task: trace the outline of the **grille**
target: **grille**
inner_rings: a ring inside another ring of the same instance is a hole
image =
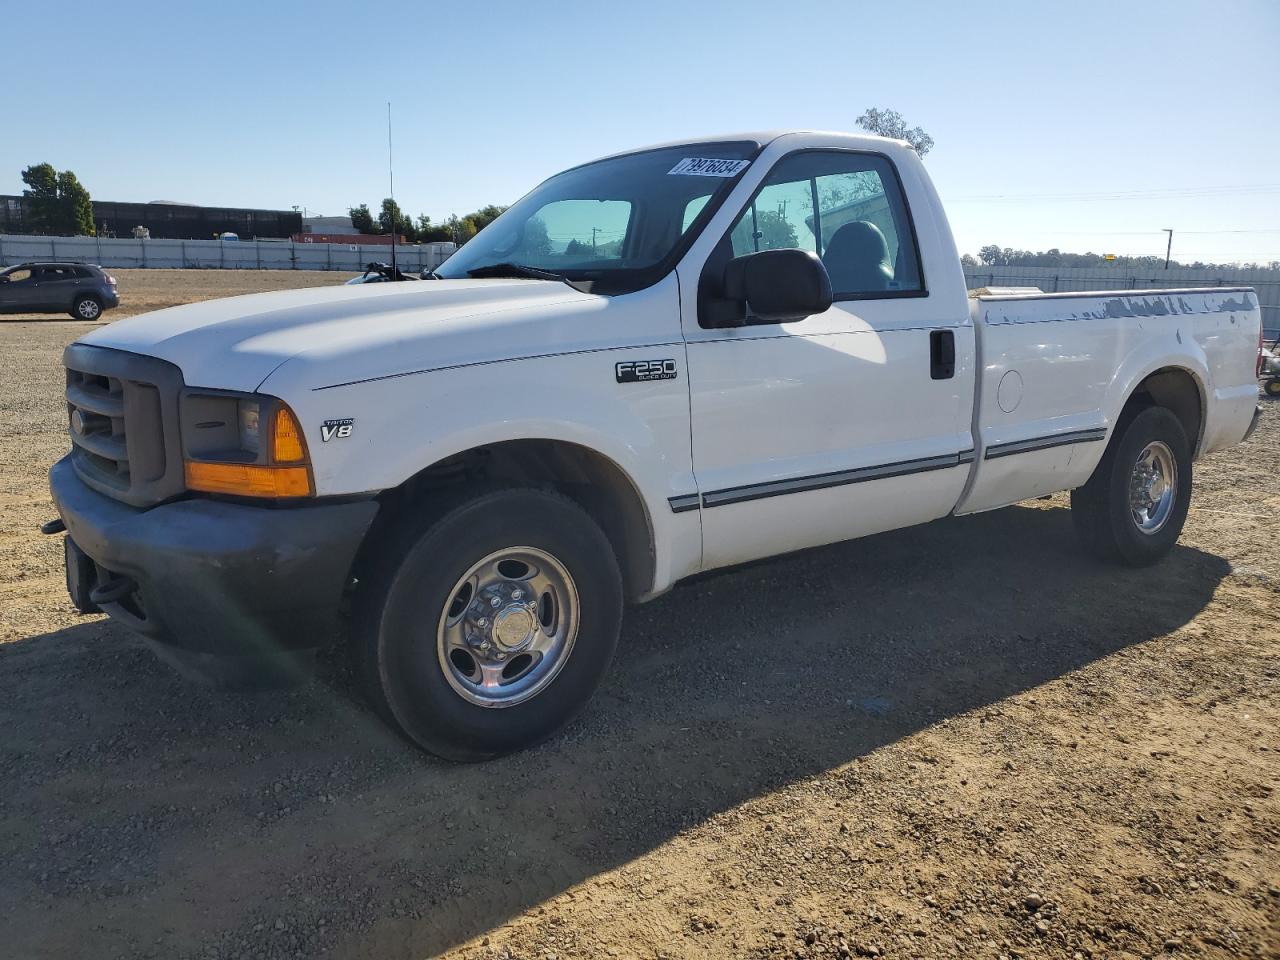
[[[69,432],[72,444],[72,462],[82,480],[99,491],[139,507],[155,503],[182,492],[181,462],[176,454],[177,436],[176,406],[182,378],[176,368],[164,361],[119,351],[74,344],[64,353]]]

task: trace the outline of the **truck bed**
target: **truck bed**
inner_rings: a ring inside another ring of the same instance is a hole
[[[957,512],[975,512],[1083,484],[1094,470],[1125,400],[1144,379],[1163,370],[1187,372],[1166,377],[1190,376],[1200,403],[1193,413],[1198,435],[1191,438],[1197,457],[1240,441],[1249,427],[1257,399],[1254,363],[1261,326],[1257,296],[1249,287],[1047,293],[976,293],[969,298],[975,332],[977,385],[973,430],[979,465]]]

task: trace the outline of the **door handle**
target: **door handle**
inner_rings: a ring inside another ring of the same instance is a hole
[[[955,343],[953,330],[932,330],[930,334],[930,373],[933,380],[949,379],[953,377],[955,372]]]

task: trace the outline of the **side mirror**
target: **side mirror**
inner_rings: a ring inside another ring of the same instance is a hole
[[[832,287],[825,266],[815,253],[795,248],[762,251],[734,258],[726,266],[724,276],[724,297],[746,304],[746,324],[782,323],[795,322],[825,311],[832,305]]]

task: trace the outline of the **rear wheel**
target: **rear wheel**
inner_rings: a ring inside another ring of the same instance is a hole
[[[1280,378],[1275,378],[1266,381],[1263,387],[1265,394],[1272,397],[1280,397]]]
[[[71,312],[72,318],[88,321],[97,320],[101,314],[102,308],[100,301],[95,297],[87,295],[81,295],[75,301]]]
[[[622,608],[621,576],[609,541],[590,517],[572,501],[544,490],[512,489],[485,494],[458,505],[435,520],[412,525],[389,537],[357,595],[355,640],[366,693],[383,714],[418,745],[435,754],[454,760],[482,760],[536,743],[555,732],[585,705],[605,674],[616,647]]]
[[[1074,524],[1086,548],[1104,560],[1143,566],[1161,558],[1173,548],[1185,522],[1191,494],[1192,472],[1190,444],[1178,418],[1164,407],[1148,407],[1121,423],[1090,481],[1072,493],[1072,512]]]

